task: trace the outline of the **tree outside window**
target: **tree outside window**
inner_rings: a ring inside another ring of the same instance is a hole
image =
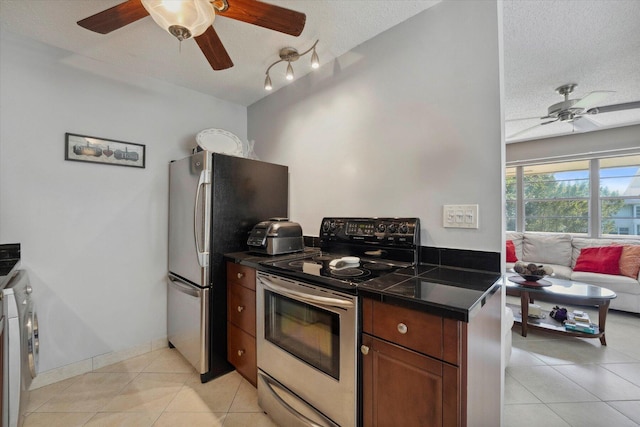
[[[517,229],[519,215],[523,215],[524,231],[556,232],[561,233],[589,234],[591,224],[598,224],[598,228],[591,231],[593,235],[605,235],[640,234],[640,155],[622,157],[511,167],[506,168],[506,229],[512,231]],[[518,168],[522,168],[524,194],[518,194]],[[599,188],[599,199],[592,200],[590,188]],[[524,212],[517,212],[520,205],[524,206]],[[593,177],[589,170],[596,170]]]

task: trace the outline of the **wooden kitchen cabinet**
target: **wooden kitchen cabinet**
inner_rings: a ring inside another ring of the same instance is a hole
[[[500,407],[499,398],[501,377],[500,350],[501,331],[500,316],[501,299],[499,292],[487,297],[482,307],[475,312],[468,323],[363,297],[362,312],[362,344],[361,348],[362,386],[361,392],[362,406],[362,427],[410,426],[439,426],[500,425]]]
[[[256,273],[255,269],[227,261],[227,359],[236,369],[239,373],[256,387],[257,381],[256,345],[256,302],[255,287]]]
[[[363,426],[371,427],[398,426],[458,426],[464,424],[462,417],[461,387],[459,339],[461,330],[459,322],[450,321],[441,317],[364,298],[363,310],[362,359],[362,372]],[[444,339],[445,334],[452,334],[454,339]]]

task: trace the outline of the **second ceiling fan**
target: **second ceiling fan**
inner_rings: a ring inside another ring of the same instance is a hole
[[[597,91],[591,92],[581,99],[570,99],[569,96],[578,84],[570,83],[561,86],[555,89],[556,92],[564,97],[564,101],[549,106],[547,110],[547,115],[538,118],[544,122],[542,122],[508,136],[507,139],[513,139],[535,129],[535,128],[557,122],[581,123],[588,119],[588,116],[598,114],[631,109],[640,108],[640,101],[600,106],[596,106],[607,97],[615,91]],[[594,122],[591,121],[587,127],[593,128],[597,126]],[[527,118],[525,119],[515,119],[510,121],[530,120],[535,118]]]
[[[278,6],[254,0],[130,0],[76,22],[82,27],[101,34],[106,34],[151,15],[156,22],[181,41],[194,37],[200,49],[214,70],[223,70],[233,67],[233,63],[212,24],[215,14],[298,37],[304,28],[306,20],[306,14]]]

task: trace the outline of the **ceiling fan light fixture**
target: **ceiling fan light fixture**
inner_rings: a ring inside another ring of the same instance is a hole
[[[196,37],[204,33],[212,24],[215,18],[215,12],[211,3],[207,0],[141,0],[142,4],[157,24],[181,41],[189,38]]]
[[[286,61],[287,64],[285,76],[286,80],[291,81],[294,79],[294,71],[291,63],[296,61],[301,57],[313,51],[311,58],[311,66],[315,69],[319,67],[319,58],[316,51],[316,46],[319,41],[318,39],[310,48],[300,54],[295,48],[287,47],[280,49],[279,54],[280,59],[271,64],[267,69],[265,73],[266,74],[265,85],[265,90],[272,90],[271,81],[269,76],[269,72],[275,65]]]

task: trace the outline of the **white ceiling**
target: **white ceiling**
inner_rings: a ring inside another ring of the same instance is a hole
[[[279,59],[278,51],[284,47],[293,47],[303,53],[318,39],[317,52],[322,63],[327,63],[376,35],[439,2],[435,1],[405,0],[367,1],[359,0],[264,0],[271,3],[306,14],[306,26],[298,38],[217,15],[213,24],[234,64],[233,68],[214,72],[193,40],[187,40],[181,45],[171,34],[161,29],[149,16],[106,35],[96,34],[77,25],[77,21],[123,2],[123,0],[0,0],[0,21],[7,30],[71,51],[65,62],[103,74],[144,75],[171,82],[239,104],[247,106],[267,95],[264,89],[265,71],[269,65]],[[275,91],[286,83],[284,77],[286,65],[280,64],[270,72]],[[309,54],[293,64],[296,76],[299,77],[311,71]]]
[[[509,142],[509,135],[549,120],[540,120],[547,112],[548,106],[562,101],[563,97],[556,93],[555,89],[563,84],[574,83],[578,84],[570,98],[581,98],[593,91],[606,90],[615,92],[602,101],[601,106],[640,100],[640,0],[504,0],[505,134]],[[559,122],[537,127],[511,141],[566,134],[576,131],[620,126],[640,123],[640,109],[600,114],[579,119],[574,124]],[[521,118],[533,118],[528,120],[510,121]]]
[[[267,95],[263,88],[266,67],[278,59],[279,48],[290,46],[304,51],[320,38],[317,50],[322,64],[327,63],[385,30],[438,3],[441,0],[264,0],[268,2],[305,13],[307,17],[305,29],[300,37],[293,37],[220,16],[215,19],[214,26],[235,65],[225,71],[213,71],[193,40],[180,44],[148,17],[106,35],[96,34],[76,25],[76,21],[118,4],[124,0],[0,0],[0,21],[2,29],[67,50],[69,55],[61,60],[67,64],[119,79],[138,79],[141,75],[167,81],[238,104],[247,106]],[[616,91],[603,101],[604,105],[640,100],[640,0],[504,0],[505,100],[506,136],[539,124],[548,106],[563,100],[553,89],[565,83],[579,84],[570,98],[580,98],[595,90]],[[575,125],[560,122],[538,127],[510,141],[570,133],[584,128],[609,127],[640,123],[640,108],[623,112],[602,114],[579,120]],[[283,86],[285,66],[280,64],[270,71],[275,91]],[[297,78],[310,72],[310,54],[293,64]],[[596,124],[585,127],[589,119]]]

